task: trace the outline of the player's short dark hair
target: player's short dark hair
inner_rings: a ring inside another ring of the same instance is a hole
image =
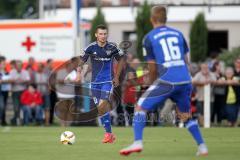
[[[10,63],[12,65],[16,65],[16,60],[11,60]]]
[[[51,63],[53,60],[54,59],[47,59],[46,63]]]
[[[0,62],[5,61],[7,59],[3,56],[0,56]]]
[[[101,24],[97,26],[95,32],[95,34],[98,30],[99,29],[104,30],[108,30],[107,26],[102,24]]]
[[[28,87],[30,87],[30,86],[34,88],[35,89],[37,89],[37,85],[35,83],[32,83],[28,84]]]
[[[152,7],[151,12],[151,18],[155,21],[159,22],[160,23],[166,23],[167,19],[167,12],[166,7],[159,5],[160,6],[156,6]]]

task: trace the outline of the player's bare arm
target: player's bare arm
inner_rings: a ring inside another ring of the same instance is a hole
[[[150,60],[148,61],[149,75],[149,80],[148,85],[150,85],[156,80],[158,75],[157,72],[157,65],[155,61],[154,60]]]
[[[125,57],[121,57],[119,61],[118,62],[116,72],[115,76],[114,74],[113,84],[115,87],[119,86],[119,78],[122,71],[125,63],[124,58]]]

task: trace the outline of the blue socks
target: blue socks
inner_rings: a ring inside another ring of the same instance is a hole
[[[111,126],[111,120],[110,113],[108,112],[104,114],[100,119],[101,119],[101,123],[102,123],[104,127],[106,132],[108,133],[112,133]]]
[[[145,126],[146,120],[146,113],[143,111],[138,111],[140,112],[135,112],[133,120],[134,138],[135,141],[138,141],[143,139],[143,130]],[[203,144],[204,142],[204,141],[201,134],[197,121],[192,119],[185,122],[185,125],[186,127],[193,137],[198,145]]]
[[[146,113],[143,111],[138,111],[140,112],[135,112],[133,120],[134,138],[135,141],[138,141],[143,139],[143,130],[145,126],[146,120]],[[199,145],[204,143],[204,141],[201,134],[198,124],[196,120],[188,120],[185,124],[186,127],[193,137],[197,143]]]
[[[193,137],[198,145],[202,144],[203,142],[204,144],[204,141],[201,134],[197,121],[195,120],[190,119],[190,121],[189,119],[186,123],[185,121],[185,125],[186,127]]]
[[[143,134],[143,130],[145,126],[146,120],[146,113],[143,111],[138,111],[140,112],[135,112],[134,114],[133,121],[134,137],[134,139],[135,141],[142,140]]]

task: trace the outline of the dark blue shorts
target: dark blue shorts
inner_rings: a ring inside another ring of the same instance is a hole
[[[166,99],[170,98],[171,100],[175,102],[180,112],[185,112],[183,113],[190,112],[190,105],[191,99],[192,85],[191,83],[185,84],[180,84],[176,85],[170,84],[169,83],[158,80],[156,80],[146,91],[141,97],[138,102],[138,106],[140,106],[145,110],[149,111],[150,110],[154,110],[156,106],[158,106],[164,103]]]
[[[112,89],[113,87],[111,82],[106,82],[108,83],[92,84],[91,85],[91,91],[94,102],[97,105],[99,103],[100,99],[107,100],[111,99],[110,98],[111,92],[112,94]]]

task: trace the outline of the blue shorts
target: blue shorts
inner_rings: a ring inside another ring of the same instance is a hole
[[[141,97],[138,102],[138,106],[141,106],[144,110],[148,110],[147,111],[156,109],[155,107],[159,106],[164,103],[166,99],[170,98],[171,100],[175,102],[180,112],[185,112],[183,113],[190,112],[190,105],[191,99],[192,85],[191,83],[185,84],[174,85],[158,80],[156,80],[145,92]]]
[[[111,99],[110,98],[111,92],[112,94],[112,89],[113,87],[111,82],[105,82],[107,83],[91,84],[91,91],[94,102],[97,105],[99,103],[100,99],[107,100]]]

